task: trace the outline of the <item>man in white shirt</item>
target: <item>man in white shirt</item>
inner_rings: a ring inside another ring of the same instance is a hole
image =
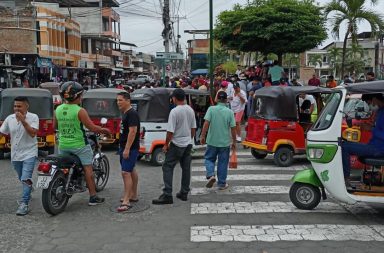
[[[11,143],[11,161],[20,181],[22,184],[23,189],[21,201],[15,215],[23,216],[29,213],[29,207],[28,205],[31,197],[31,193],[33,184],[32,179],[32,174],[37,160],[38,152],[37,140],[36,136],[39,128],[39,120],[38,115],[28,112],[29,104],[27,97],[16,97],[14,100],[14,113],[8,116],[3,123],[0,129],[0,135],[7,134],[5,135],[10,135]]]
[[[241,123],[245,108],[247,101],[246,93],[242,90],[240,88],[239,82],[234,85],[234,93],[232,101],[230,102],[231,108],[235,115],[236,127],[236,131],[237,135],[236,140],[241,143]]]
[[[306,113],[311,115],[311,122],[313,123],[316,121],[317,117],[317,105],[316,100],[313,95],[305,94],[303,93],[299,95],[299,107],[301,108],[304,101],[306,100],[310,101],[311,106],[310,107],[306,112],[303,111],[302,113]]]

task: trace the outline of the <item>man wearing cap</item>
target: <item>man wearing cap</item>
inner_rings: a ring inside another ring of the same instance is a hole
[[[241,142],[241,123],[247,101],[246,93],[242,90],[241,89],[239,83],[234,84],[234,90],[235,90],[232,101],[230,102],[231,106],[231,108],[235,116],[236,126],[237,138],[236,136],[237,141]]]
[[[217,159],[218,161],[217,169],[218,185],[219,189],[223,190],[229,187],[226,181],[229,161],[230,147],[231,145],[233,150],[236,148],[236,125],[234,115],[231,109],[226,106],[227,102],[227,93],[224,91],[219,91],[217,95],[218,103],[216,106],[210,106],[206,114],[200,141],[203,144],[207,143],[207,147],[205,155],[206,176],[208,180],[206,187],[211,188],[216,181],[215,174],[215,165]]]
[[[190,176],[191,158],[192,140],[194,139],[196,128],[195,114],[193,110],[189,105],[185,104],[185,94],[184,90],[178,88],[173,91],[172,96],[173,103],[177,106],[171,110],[168,121],[166,140],[163,150],[166,154],[165,161],[162,167],[164,184],[163,193],[158,199],[155,199],[151,202],[156,205],[169,204],[173,203],[172,189],[173,173],[175,167],[178,161],[179,162],[182,170],[181,185],[181,189],[176,195],[176,197],[183,201],[187,201],[187,197],[190,190]]]

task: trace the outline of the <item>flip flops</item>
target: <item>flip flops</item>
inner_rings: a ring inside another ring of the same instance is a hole
[[[139,199],[129,199],[129,202],[135,203],[139,201]],[[121,204],[123,201],[122,197],[120,200]]]
[[[128,204],[122,204],[117,208],[117,212],[123,212],[127,211],[132,208],[132,206]]]

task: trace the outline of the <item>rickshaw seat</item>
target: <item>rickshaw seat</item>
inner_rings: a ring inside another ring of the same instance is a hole
[[[81,163],[80,159],[77,156],[73,155],[66,155],[54,154],[46,157],[47,160],[52,160],[56,161],[59,166],[64,167],[69,167],[73,164],[75,163],[78,166],[82,166]]]
[[[384,166],[384,157],[359,157],[358,159],[363,163],[367,165],[376,166]]]

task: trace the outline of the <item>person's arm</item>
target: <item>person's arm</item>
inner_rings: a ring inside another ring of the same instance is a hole
[[[175,133],[167,131],[165,143],[163,149],[164,152],[167,152],[169,148],[170,143],[173,137],[173,134]]]
[[[123,152],[123,157],[124,159],[128,159],[131,147],[135,139],[137,131],[137,126],[130,126],[128,135],[127,140],[124,151]]]
[[[231,127],[232,144],[231,147],[232,149],[236,149],[236,144],[237,140],[236,139],[237,135],[236,131],[236,127]]]
[[[111,133],[109,129],[98,126],[93,123],[90,118],[87,112],[84,108],[81,108],[78,114],[78,117],[85,127],[91,131],[96,133],[109,134]]]
[[[26,115],[21,114],[20,112],[16,112],[15,114],[18,121],[19,120],[20,121],[26,131],[29,136],[34,137],[37,135],[39,122],[38,117],[36,123],[36,119],[33,119],[31,123],[31,124],[26,121]]]
[[[173,110],[172,110],[169,115],[167,129],[166,140],[163,149],[164,152],[167,152],[169,148],[169,146],[174,134],[176,126],[176,118]]]
[[[206,135],[209,128],[210,122],[208,120],[204,120],[206,121],[204,122],[201,134],[200,141],[201,144],[205,144],[206,142]]]

